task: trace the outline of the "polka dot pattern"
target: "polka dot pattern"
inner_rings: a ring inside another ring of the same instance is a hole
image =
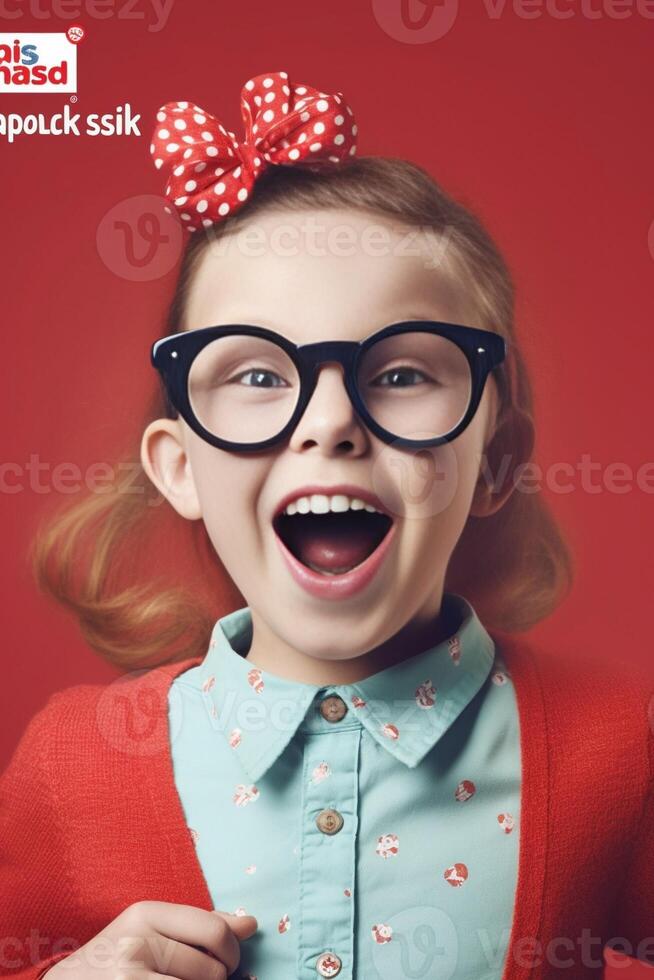
[[[241,90],[241,112],[246,138],[241,142],[212,114],[190,102],[169,102],[158,110],[150,150],[156,168],[163,170],[166,180],[166,196],[187,229],[194,231],[232,215],[249,200],[256,179],[271,165],[303,165],[316,169],[339,164],[356,153],[356,126],[353,112],[341,93],[330,95],[303,83],[291,83],[286,72],[269,72],[249,79]]]

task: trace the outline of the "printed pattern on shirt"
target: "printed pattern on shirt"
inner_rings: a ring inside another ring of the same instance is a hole
[[[310,690],[256,668],[218,637],[203,664],[177,678],[177,698],[169,706],[182,714],[172,747],[176,781],[189,828],[215,907],[257,917],[260,926],[254,937],[241,943],[240,977],[273,980],[334,975],[389,980],[405,975],[428,976],[451,966],[451,980],[501,977],[513,910],[519,840],[520,764],[517,709],[509,674],[498,651],[485,645],[487,635],[477,620],[467,620],[468,627],[436,647],[356,684]],[[326,696],[341,696],[347,709],[341,721],[327,721],[317,708]],[[295,702],[299,716],[284,722]],[[497,959],[488,962],[488,947]]]

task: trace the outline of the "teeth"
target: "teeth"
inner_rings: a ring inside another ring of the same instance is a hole
[[[369,504],[358,498],[340,494],[329,496],[321,494],[312,494],[314,495],[300,497],[288,504],[283,513],[287,515],[298,513],[304,514],[308,513],[321,514],[329,512],[342,513],[351,510],[360,510],[364,509],[369,512],[379,512],[373,505]]]

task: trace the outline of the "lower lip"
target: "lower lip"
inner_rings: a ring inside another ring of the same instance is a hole
[[[300,562],[289,550],[276,532],[274,534],[284,559],[294,580],[307,592],[315,597],[329,599],[340,599],[347,598],[363,590],[372,580],[380,568],[395,536],[396,525],[394,522],[381,543],[364,561],[349,571],[338,575],[330,575],[317,573]]]

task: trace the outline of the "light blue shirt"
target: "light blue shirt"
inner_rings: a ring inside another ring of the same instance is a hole
[[[518,715],[514,687],[500,653],[468,600],[453,593],[444,593],[443,610],[459,628],[447,640],[353,684],[317,686],[287,679],[258,668],[245,658],[252,639],[252,619],[247,606],[217,620],[204,661],[176,677],[169,692],[169,729],[176,786],[215,909],[256,916],[260,928],[241,944],[241,962],[235,976],[263,980],[314,980],[318,977],[365,980],[501,980],[512,920],[519,852],[520,758]]]

